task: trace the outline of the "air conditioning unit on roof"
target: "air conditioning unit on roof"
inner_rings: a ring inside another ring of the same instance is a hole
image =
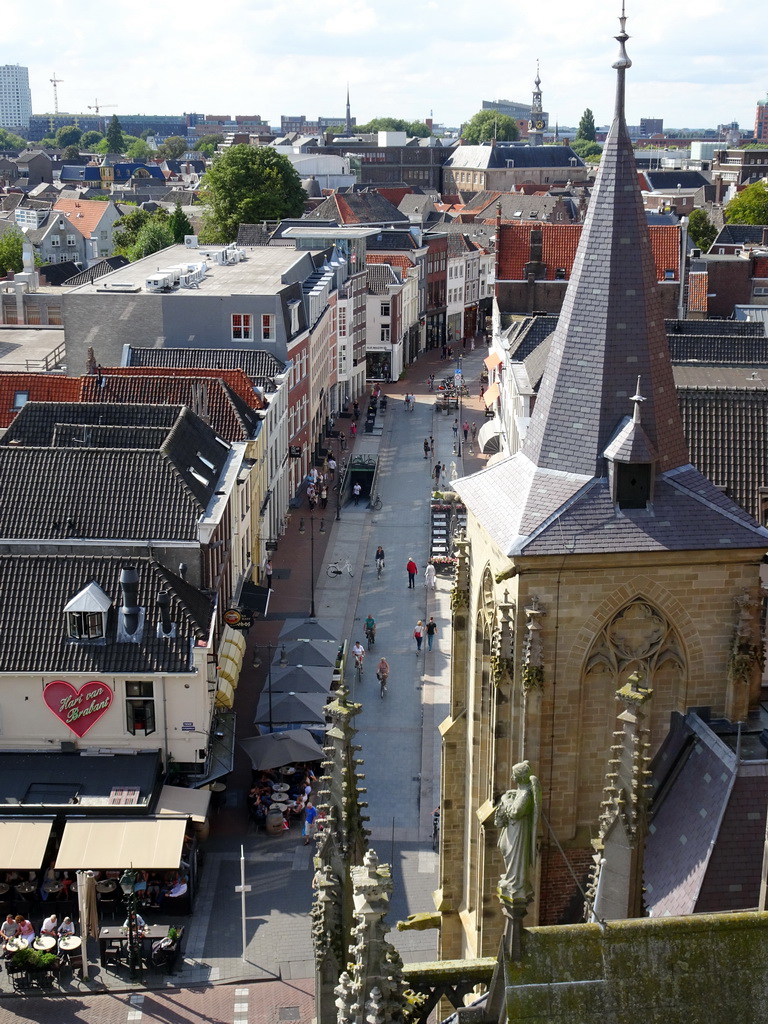
[[[198,235],[184,235],[184,243],[185,247],[190,248],[198,248]]]

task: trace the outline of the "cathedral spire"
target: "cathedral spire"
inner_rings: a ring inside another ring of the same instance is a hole
[[[613,66],[617,74],[615,116],[607,138],[569,282],[538,397],[522,450],[538,467],[601,477],[606,475],[605,451],[624,422],[639,374],[644,383],[643,429],[658,457],[657,472],[664,472],[689,463],[675,390],[656,269],[645,214],[637,182],[634,154],[625,121],[624,98],[625,74],[631,63],[625,51],[625,15],[622,7],[619,57]]]
[[[352,135],[351,108],[350,105],[350,100],[349,83],[347,83],[346,112],[346,117],[345,132],[348,137]]]
[[[530,118],[528,125],[528,141],[530,146],[539,146],[543,145],[543,138],[544,120],[542,106],[541,80],[539,70],[539,62],[537,58],[536,71]]]

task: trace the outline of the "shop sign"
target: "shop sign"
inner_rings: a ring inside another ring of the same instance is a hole
[[[292,458],[301,458],[302,454],[302,446],[298,445],[289,445],[289,456]]]
[[[233,607],[225,611],[223,617],[227,625],[236,629],[248,630],[254,625],[253,612],[249,609]]]
[[[181,731],[186,732],[195,732],[195,727],[193,722],[183,722],[182,724]]]
[[[96,723],[110,707],[114,696],[113,691],[104,683],[97,681],[90,681],[77,690],[69,681],[57,680],[46,684],[43,693],[45,703],[58,719],[66,725],[73,733],[82,738]]]

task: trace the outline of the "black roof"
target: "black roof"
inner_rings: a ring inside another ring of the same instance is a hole
[[[751,225],[735,224],[727,224],[722,227],[712,246],[719,244],[747,244],[762,245],[768,238],[768,225]]]
[[[0,446],[0,477],[4,482],[0,497],[0,537],[11,539],[104,539],[141,540],[154,539],[197,540],[197,524],[213,497],[231,447],[188,409],[182,409],[160,447],[153,450],[135,449]],[[49,430],[57,423],[78,423],[76,403],[50,403],[59,406],[58,420],[48,420]]]
[[[643,173],[652,190],[656,191],[663,190],[690,189],[700,188],[710,184],[709,178],[699,170],[661,170],[648,170]]]
[[[256,349],[160,348],[144,348],[131,346],[127,349],[129,366],[201,368],[210,369],[241,369],[256,385],[265,386],[273,378],[285,372],[285,365],[269,352]]]
[[[149,558],[67,555],[0,555],[0,662],[5,672],[183,673],[193,671],[192,646],[197,639],[207,639],[215,606],[198,590],[154,560]],[[113,601],[108,613],[106,641],[72,641],[68,635],[64,606],[94,581]],[[121,603],[120,573],[130,565],[138,571],[138,606],[144,610],[144,624],[138,641],[118,641],[118,609]],[[161,620],[156,597],[162,588],[170,595],[170,616],[176,627],[173,637],[157,637]]]
[[[107,426],[117,429],[128,428],[135,430],[154,428],[162,432],[161,445],[182,410],[182,406],[60,402],[33,402],[25,404],[0,440],[0,447],[9,445],[35,447],[57,447],[64,446],[63,440],[57,436],[59,425],[80,426],[80,441],[74,440],[70,447],[91,447],[90,436],[95,429]],[[118,446],[126,448],[147,447],[143,444],[124,443]],[[125,441],[131,440],[129,435],[121,435]],[[107,447],[103,441],[94,446]],[[90,429],[87,433],[81,425],[87,425]]]

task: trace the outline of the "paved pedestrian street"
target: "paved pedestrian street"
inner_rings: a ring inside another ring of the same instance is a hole
[[[354,663],[348,665],[346,682],[352,699],[363,703],[356,722],[367,791],[370,843],[382,861],[392,863],[394,884],[389,937],[407,963],[435,958],[436,931],[396,931],[396,922],[413,912],[434,910],[432,895],[437,883],[437,856],[431,848],[432,814],[439,801],[440,741],[438,727],[447,712],[451,650],[450,611],[451,576],[438,574],[435,592],[424,587],[424,571],[429,555],[430,499],[435,461],[445,463],[448,488],[452,469],[460,475],[481,467],[476,446],[465,446],[463,460],[454,454],[453,417],[437,411],[426,381],[430,371],[441,377],[454,369],[435,352],[423,355],[402,381],[385,387],[389,408],[377,417],[381,435],[358,434],[348,453],[377,455],[382,509],[373,512],[366,501],[344,505],[336,522],[335,495],[325,511],[315,511],[313,568],[308,506],[292,511],[287,531],[274,554],[273,596],[268,618],[252,628],[236,701],[238,738],[254,735],[253,722],[270,655],[274,658],[282,627],[307,620],[312,598],[312,567],[316,618],[336,638],[365,642],[363,620],[371,613],[377,622],[376,645],[366,656],[362,684],[355,681]],[[250,783],[250,761],[239,747],[223,805],[213,819],[194,915],[188,919],[182,970],[170,977],[153,973],[136,986],[101,969],[91,950],[91,981],[67,980],[53,997],[10,993],[6,974],[0,982],[0,1024],[13,1020],[102,1022],[179,1021],[310,1021],[313,1016],[313,966],[310,927],[312,847],[303,845],[298,825],[273,838],[249,822],[245,797]],[[464,371],[472,397],[464,402],[459,421],[484,423],[478,383],[486,346],[464,356]],[[439,629],[431,653],[425,640],[417,656],[413,632],[418,618],[425,623],[433,615]],[[239,886],[241,844],[246,858],[246,950],[243,958]],[[325,571],[329,561],[349,557],[355,574],[330,579]],[[390,665],[388,692],[381,700],[375,667],[383,654]],[[378,580],[374,556],[378,544],[386,550],[386,568]],[[415,589],[409,589],[405,565],[412,556],[418,567]],[[423,440],[435,439],[435,458],[423,459]],[[416,393],[415,411],[405,410],[405,393]]]

